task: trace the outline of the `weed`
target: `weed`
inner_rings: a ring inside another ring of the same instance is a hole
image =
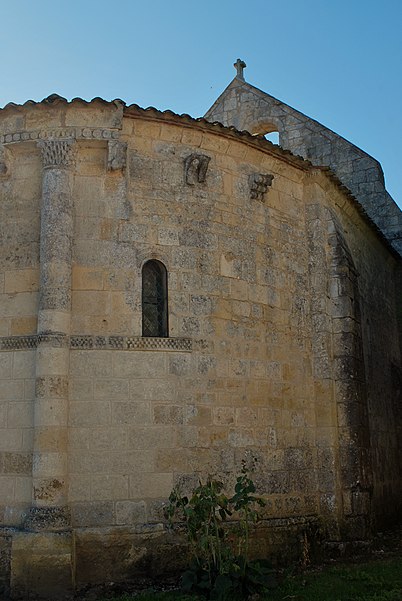
[[[191,551],[192,559],[189,567],[182,576],[182,590],[186,592],[194,592],[219,601],[227,599],[245,599],[253,594],[266,592],[274,583],[274,573],[270,564],[264,560],[249,560],[250,532],[259,520],[259,509],[265,505],[264,500],[255,495],[256,490],[244,464],[241,473],[237,478],[232,496],[228,496],[223,492],[224,487],[223,483],[210,477],[204,483],[200,482],[190,498],[177,489],[172,490],[165,514],[172,528],[175,524],[175,518],[181,520],[184,524]]]

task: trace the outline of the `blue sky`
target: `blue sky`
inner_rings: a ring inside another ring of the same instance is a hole
[[[47,0],[0,0],[0,107],[10,102],[22,103],[28,99],[39,100],[55,92],[69,99],[78,96],[88,100],[98,95],[108,100],[120,98],[127,102],[202,116],[235,75],[233,63],[239,56],[247,63],[246,80],[334,130],[379,160],[384,168],[387,188],[398,204],[402,207],[402,32],[402,0],[203,0],[138,1],[72,0],[67,1]]]

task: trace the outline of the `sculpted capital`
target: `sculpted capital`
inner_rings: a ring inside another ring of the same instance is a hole
[[[76,141],[72,138],[67,139],[47,140],[39,140],[37,144],[41,151],[42,159],[44,168],[73,168],[75,163],[75,147]]]

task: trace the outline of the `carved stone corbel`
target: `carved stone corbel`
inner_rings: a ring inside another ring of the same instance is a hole
[[[184,162],[184,168],[185,182],[189,185],[194,185],[198,183],[205,183],[206,175],[210,159],[208,156],[200,154],[193,153],[187,157]]]
[[[121,170],[125,169],[127,160],[127,144],[118,140],[108,140],[108,170],[113,171]]]
[[[271,185],[274,178],[274,176],[269,174],[264,174],[252,173],[249,178],[250,198],[262,201],[264,200],[264,196]]]

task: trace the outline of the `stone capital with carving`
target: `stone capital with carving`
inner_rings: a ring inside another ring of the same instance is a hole
[[[258,200],[263,201],[265,195],[268,189],[272,184],[274,176],[270,174],[266,174],[252,173],[249,178],[250,198]]]
[[[39,140],[37,144],[41,151],[42,159],[44,168],[61,168],[70,169],[74,167],[75,163],[75,150],[76,142],[72,137],[67,139],[53,139]]]
[[[193,153],[187,157],[184,162],[184,170],[185,180],[188,185],[194,185],[198,183],[205,183],[206,175],[210,159],[210,157],[202,154]]]

